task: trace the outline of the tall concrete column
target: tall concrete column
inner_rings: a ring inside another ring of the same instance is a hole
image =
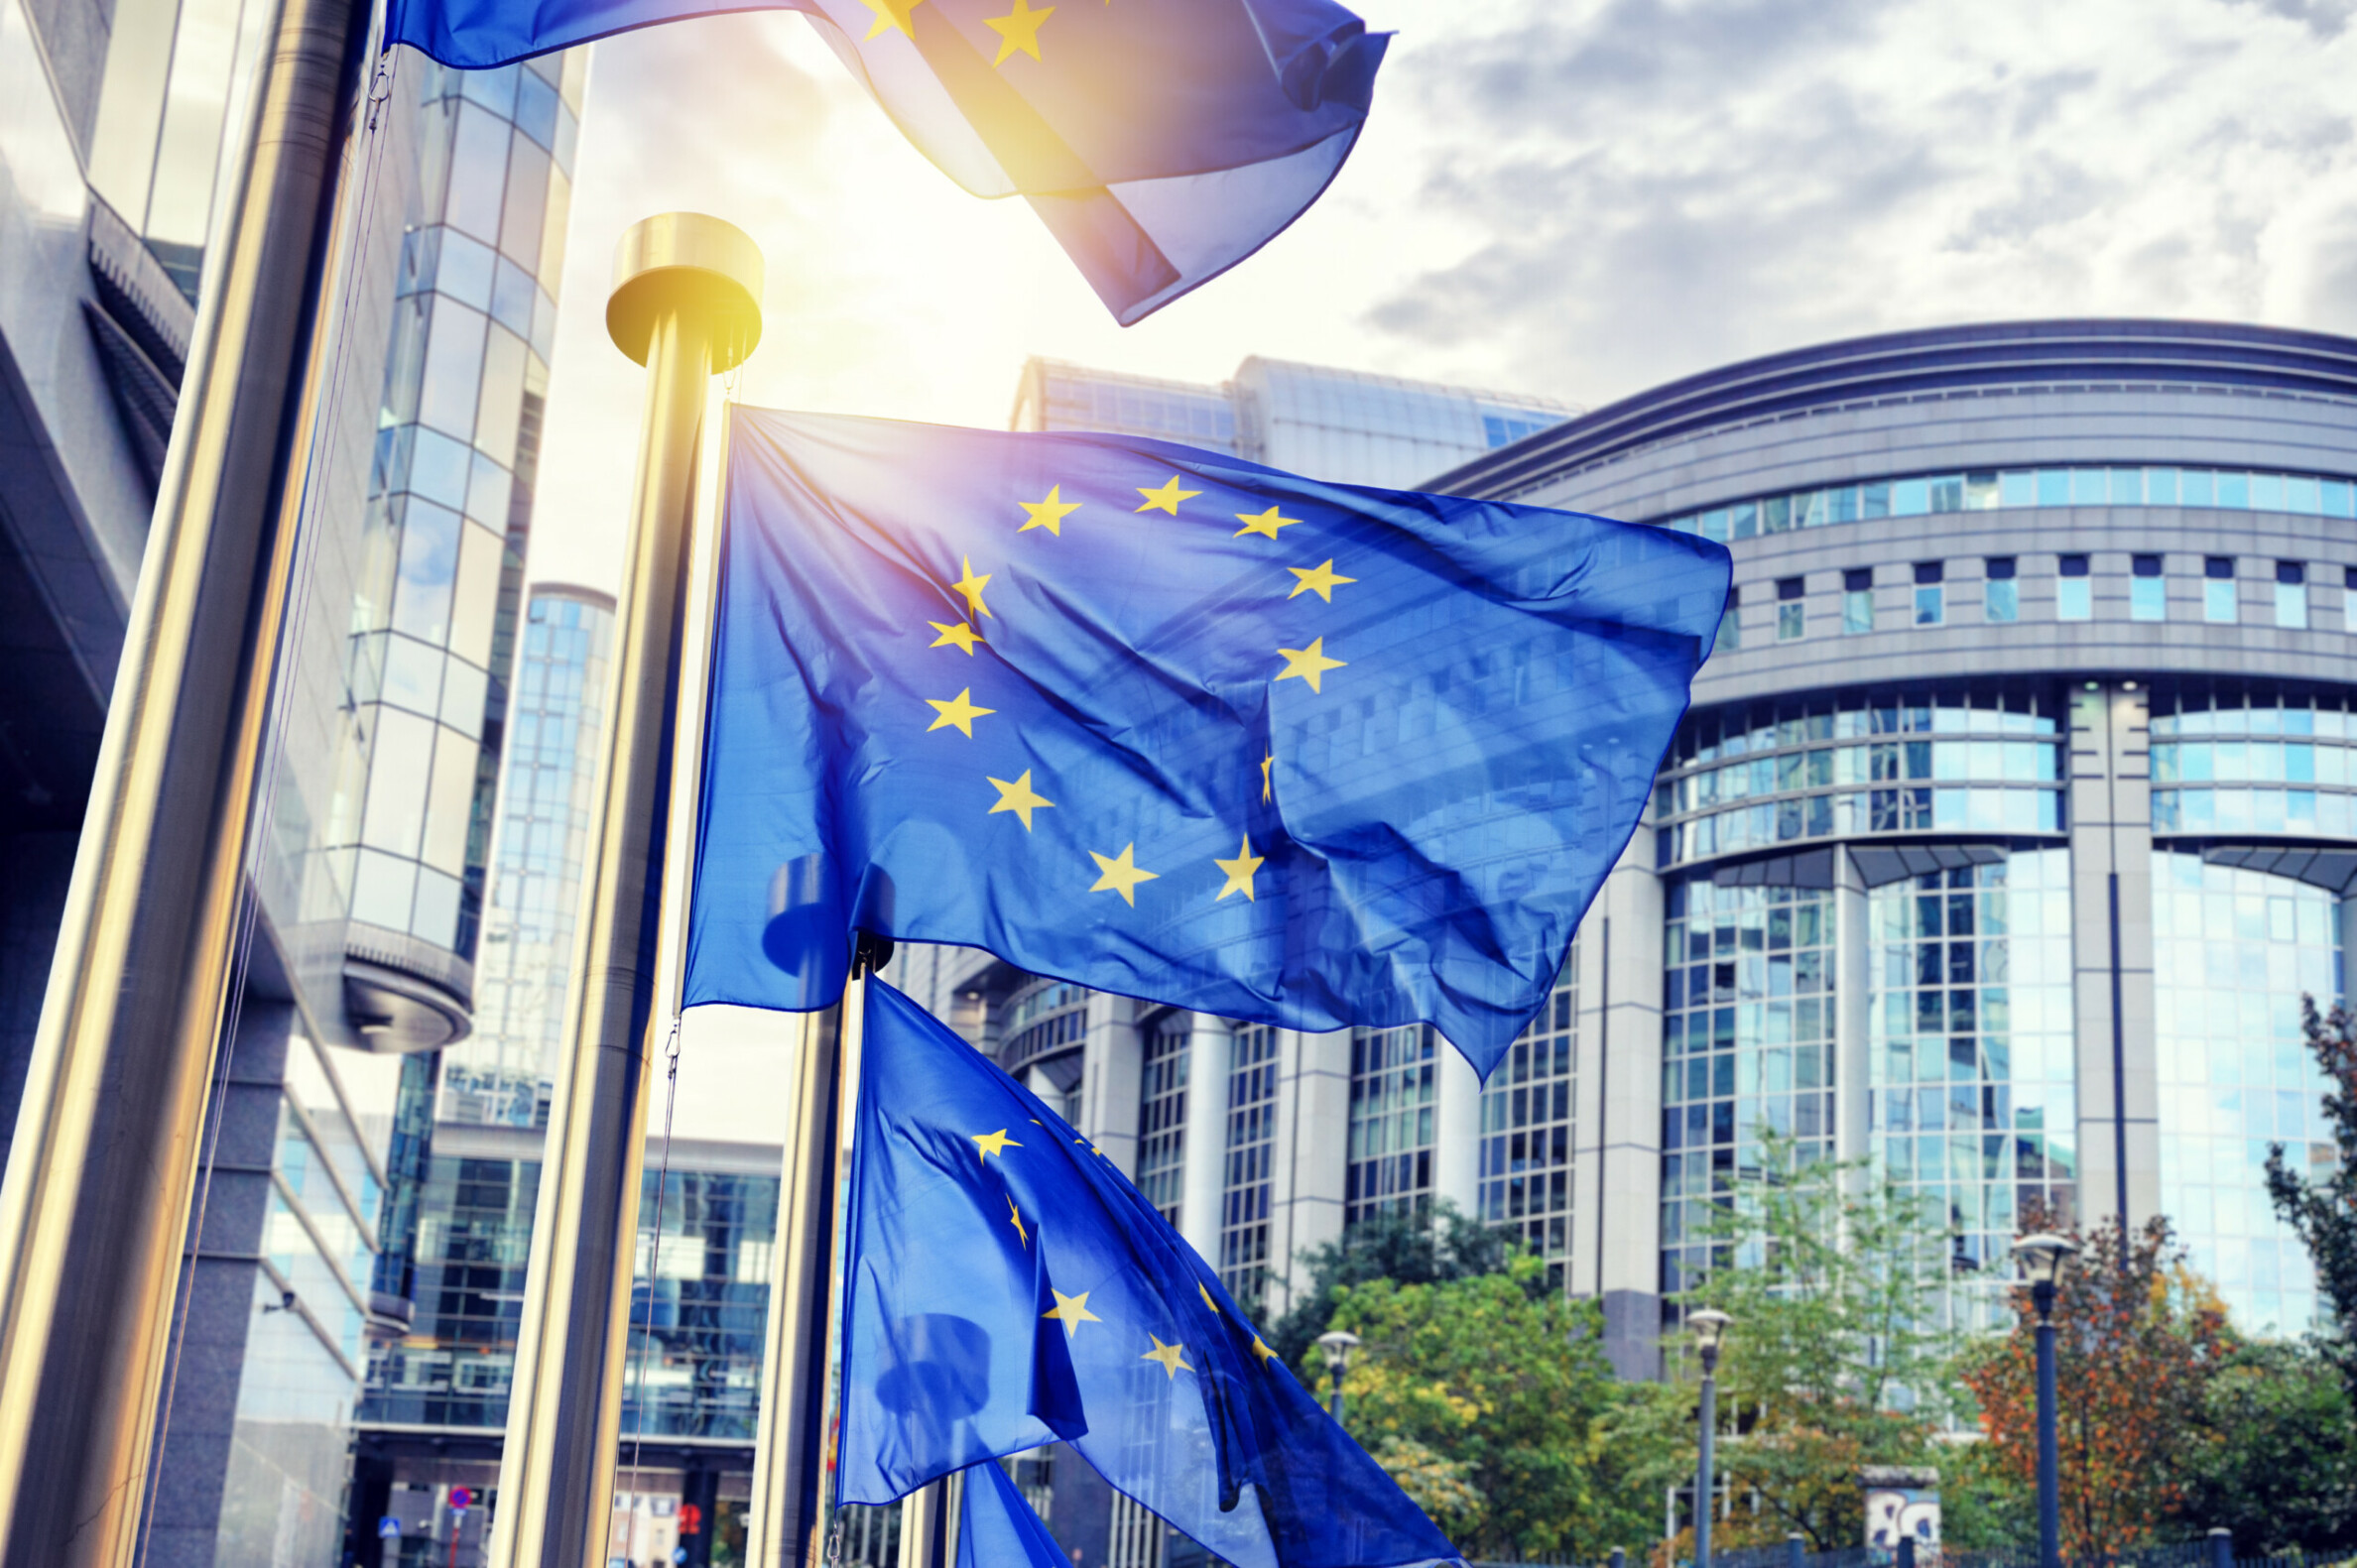
[[[2072,890],[2079,1212],[2087,1220],[2126,1218],[2133,1227],[2160,1209],[2153,957],[2148,695],[2136,681],[2088,682],[2071,693],[2067,758]]]
[[[1280,1031],[1281,1064],[1272,1185],[1270,1283],[1263,1318],[1272,1322],[1291,1306],[1302,1252],[1342,1236],[1348,1149],[1342,1131],[1348,1126],[1350,1075],[1350,1030],[1319,1033]]]
[[[1588,912],[1580,931],[1571,1286],[1574,1292],[1600,1299],[1606,1320],[1606,1354],[1623,1378],[1650,1379],[1658,1374],[1660,1322],[1660,1211],[1664,888],[1654,870],[1654,833],[1641,825]]]
[[[1434,1200],[1446,1200],[1467,1217],[1479,1215],[1479,1169],[1482,1082],[1470,1063],[1455,1046],[1440,1038],[1435,1045],[1436,1058],[1432,1189]]]
[[[1870,1087],[1872,1080],[1872,967],[1875,949],[1870,897],[1848,853],[1836,851],[1833,1043],[1829,1066],[1834,1092],[1834,1151],[1837,1161],[1862,1159],[1870,1151]],[[1861,1168],[1850,1176],[1853,1187],[1862,1190],[1871,1177]]]
[[[1182,1236],[1215,1270],[1219,1266],[1219,1247],[1225,1184],[1226,1123],[1231,1029],[1222,1020],[1196,1013],[1189,1047],[1179,1228]]]
[[[1135,1021],[1140,1006],[1127,997],[1095,992],[1088,1001],[1079,1130],[1125,1174],[1134,1178],[1137,1168],[1139,1107],[1143,1065],[1141,1030]]]

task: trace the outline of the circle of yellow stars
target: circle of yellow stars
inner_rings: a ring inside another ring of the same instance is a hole
[[[969,554],[959,556],[960,576],[946,587],[963,601],[964,617],[949,622],[930,621],[933,649],[951,648],[969,658],[986,642],[978,623],[994,617],[983,595],[996,572],[977,572]],[[1089,850],[1097,875],[1086,891],[1115,894],[1135,909],[1139,887],[1164,875],[1137,864],[1134,840],[1112,854]],[[1299,679],[1315,695],[1322,695],[1325,676],[1349,663],[1327,653],[1322,635],[1298,648],[1279,648],[1272,685]],[[984,813],[1014,815],[1026,833],[1034,830],[1037,812],[1057,806],[1036,786],[1032,769],[1011,780],[984,776],[997,794]],[[1214,904],[1241,894],[1248,903],[1257,901],[1256,877],[1267,862],[1244,834],[1233,857],[1211,857],[1222,879]],[[1084,509],[1083,502],[1064,499],[1059,481],[1036,501],[1016,501],[1024,517],[1015,534],[1041,532],[1060,540],[1065,522]],[[1009,17],[986,20],[1005,40],[999,60],[1016,49],[1038,58],[1038,31],[1055,7],[1031,10],[1024,0],[1017,0]],[[1322,604],[1333,605],[1335,591],[1359,580],[1338,570],[1333,556],[1313,566],[1284,566],[1293,579],[1287,601],[1313,593]],[[935,714],[927,731],[950,729],[971,740],[976,722],[997,712],[974,702],[969,684],[949,698],[926,698]],[[1186,475],[1175,472],[1159,485],[1134,487],[1141,500],[1133,514],[1159,513],[1179,519],[1181,506],[1206,494],[1185,485]],[[1283,530],[1300,524],[1273,505],[1258,513],[1236,513],[1234,538],[1256,537],[1283,543]],[[914,37],[909,15],[926,0],[863,0],[877,15],[869,38],[893,28]],[[1261,802],[1273,802],[1275,756],[1267,751],[1258,764]]]

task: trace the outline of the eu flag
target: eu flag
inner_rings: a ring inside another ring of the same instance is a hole
[[[853,926],[904,939],[980,946],[1034,973],[1213,1014],[1311,1030],[1432,1023],[1485,1073],[1545,999],[1579,918],[1631,833],[1721,614],[1731,562],[1724,547],[1686,536],[1546,509],[1325,484],[1170,443],[1105,435],[996,432],[740,410],[734,417],[686,1001],[810,1010],[839,996]]]
[[[1071,1568],[1068,1561],[1001,1465],[986,1461],[966,1469],[954,1568]]]
[[[1113,1486],[1236,1568],[1368,1568],[1456,1560],[1457,1554],[1393,1481],[1334,1423],[1261,1340],[1207,1266],[1107,1159],[1036,1098],[905,996],[869,980],[844,1246],[843,1362],[837,1503],[883,1504],[951,1471],[1062,1437]]]
[[[1340,170],[1362,126],[1387,41],[1331,0],[1066,0],[1043,7],[1026,0],[390,0],[387,37],[458,68],[483,68],[639,27],[749,8],[803,11],[898,126],[938,167],[976,196],[1024,195],[1121,323],[1130,324],[1250,256],[1305,210]]]

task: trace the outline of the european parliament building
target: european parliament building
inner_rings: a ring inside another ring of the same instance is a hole
[[[1706,535],[1734,550],[1737,595],[1643,823],[1584,923],[1550,1004],[1486,1086],[1429,1028],[1301,1034],[1108,997],[957,949],[908,953],[903,981],[1075,1121],[1267,1317],[1284,1309],[1296,1260],[1372,1211],[1440,1201],[1519,1233],[1578,1294],[1602,1298],[1612,1358],[1626,1376],[1654,1376],[1670,1298],[1704,1264],[1701,1209],[1759,1162],[1770,1132],[1816,1155],[1875,1158],[1946,1213],[1966,1318],[1986,1310],[2023,1215],[2035,1203],[2080,1218],[2170,1216],[2246,1329],[2297,1332],[2317,1310],[2310,1264],[2268,1209],[2261,1166],[2276,1143],[2303,1169],[2332,1159],[2298,1007],[2342,994],[2346,900],[2357,870],[2357,341],[2246,326],[2090,319],[1959,327],[1841,342],[1741,364],[1666,385],[1426,474],[1424,488],[1582,510]]]

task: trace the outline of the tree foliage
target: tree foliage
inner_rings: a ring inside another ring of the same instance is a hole
[[[2059,1472],[2063,1549],[2072,1558],[2133,1549],[2153,1542],[2188,1508],[2211,1387],[2232,1348],[2223,1309],[2188,1271],[2167,1219],[2157,1218],[2125,1242],[2117,1226],[2063,1232],[2081,1248],[2057,1291],[2055,1303]],[[2029,1290],[2015,1292],[2016,1331],[1978,1345],[1963,1361],[1963,1381],[1978,1402],[1993,1461],[2024,1486],[2035,1487],[2038,1457],[2035,1311]]]
[[[1799,1164],[1787,1144],[1769,1143],[1760,1179],[1743,1183],[1718,1210],[1708,1230],[1728,1264],[1680,1298],[1686,1308],[1717,1307],[1735,1320],[1719,1370],[1721,1416],[1739,1429],[1718,1451],[1723,1470],[1739,1491],[1756,1494],[1760,1511],[1739,1513],[1715,1533],[1728,1547],[1774,1544],[1798,1530],[1814,1550],[1846,1549],[1863,1538],[1863,1498],[1857,1475],[1864,1466],[1936,1464],[1932,1443],[1944,1402],[1954,1337],[1940,1325],[1938,1295],[1947,1267],[1946,1234],[1926,1203],[1863,1162]]]
[[[2203,1413],[2204,1441],[2192,1459],[2185,1517],[2194,1530],[2230,1528],[2239,1557],[2357,1548],[2357,1412],[2335,1368],[2309,1345],[2257,1342],[2237,1347],[2208,1387]]]
[[[1269,1342],[1290,1365],[1300,1365],[1317,1336],[1330,1326],[1341,1289],[1379,1279],[1414,1284],[1454,1280],[1504,1271],[1516,1246],[1508,1233],[1486,1227],[1442,1199],[1427,1212],[1382,1211],[1360,1218],[1340,1239],[1304,1251],[1300,1258],[1308,1281],[1269,1334]]]
[[[2302,998],[2303,1025],[2307,1042],[2328,1083],[2323,1107],[2334,1134],[2338,1161],[2322,1174],[2303,1177],[2293,1169],[2284,1145],[2270,1146],[2266,1169],[2270,1198],[2279,1217],[2298,1235],[2315,1266],[2320,1290],[2331,1311],[2334,1331],[2324,1344],[2353,1402],[2357,1402],[2357,1024],[2341,1004],[2320,1016],[2312,998]]]
[[[1643,1434],[1618,1418],[1659,1398],[1656,1392],[1619,1386],[1601,1352],[1601,1315],[1593,1302],[1577,1302],[1547,1286],[1545,1265],[1526,1255],[1512,1255],[1501,1271],[1415,1282],[1378,1278],[1332,1285],[1332,1326],[1358,1334],[1364,1342],[1349,1366],[1345,1424],[1471,1559],[1587,1559],[1646,1538],[1652,1493],[1632,1488],[1632,1476],[1653,1458]],[[1326,1361],[1314,1345],[1303,1364],[1305,1383],[1321,1387]]]

